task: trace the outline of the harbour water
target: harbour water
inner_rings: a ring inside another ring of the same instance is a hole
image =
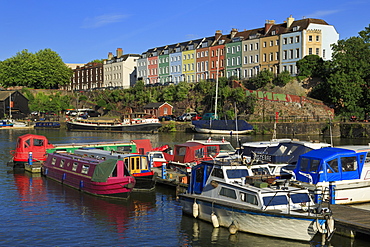
[[[214,228],[211,224],[183,215],[174,190],[158,186],[154,192],[132,194],[131,198],[126,201],[104,199],[84,194],[80,192],[43,177],[23,172],[15,172],[5,164],[10,158],[10,150],[14,149],[17,137],[27,133],[45,135],[51,143],[70,143],[103,141],[126,140],[146,138],[150,139],[154,147],[166,144],[172,145],[182,143],[190,139],[207,139],[207,135],[185,133],[133,134],[93,132],[70,132],[62,130],[0,130],[0,212],[1,216],[0,239],[0,246],[174,246],[322,246],[320,236],[309,243],[303,243],[241,233],[231,236],[226,228]],[[358,239],[354,240],[335,235],[328,246],[370,246],[370,240]],[[367,144],[368,140],[352,140],[334,139],[334,145],[355,144]],[[259,140],[268,140],[270,136],[239,136],[240,142]],[[234,146],[238,145],[237,136],[225,136],[225,139],[231,141]],[[361,206],[370,210],[366,204]],[[309,139],[302,136],[302,140]],[[215,136],[215,139],[223,137]],[[330,142],[330,140],[320,140]]]

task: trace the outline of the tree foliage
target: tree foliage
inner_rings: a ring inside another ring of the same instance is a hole
[[[70,79],[72,75],[72,70],[65,65],[58,54],[50,49],[44,49],[33,54],[25,50],[19,52],[14,56],[1,62],[0,65],[0,83],[3,87],[22,86],[39,89],[47,89],[58,88],[59,85],[64,85],[70,83]]]
[[[320,77],[323,75],[324,69],[324,61],[320,56],[316,55],[307,55],[302,59],[298,61],[297,61],[296,65],[298,69],[298,74],[299,76],[310,77]]]
[[[343,40],[339,40],[338,43],[332,46],[333,50],[333,57],[330,63],[330,68],[323,80],[317,87],[315,87],[311,95],[328,103],[335,107],[336,112],[343,115],[353,115],[364,116],[364,114],[370,112],[370,30],[370,26],[361,31],[359,37],[353,37]]]

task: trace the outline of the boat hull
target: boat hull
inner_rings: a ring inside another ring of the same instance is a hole
[[[234,135],[239,134],[237,135],[247,134],[251,133],[253,130],[241,130],[237,131],[231,130],[218,130],[214,129],[198,128],[194,128],[195,131],[199,133],[212,134],[217,134],[230,135]]]
[[[224,203],[203,199],[197,196],[183,194],[178,196],[184,213],[189,215],[193,215],[193,205],[195,201],[198,205],[198,218],[205,221],[212,223],[211,216],[213,212],[217,217],[219,225],[227,228],[234,224],[239,231],[272,237],[304,241],[310,241],[315,235],[317,231],[316,224],[316,218],[312,217],[302,218],[301,216],[297,217],[293,215],[281,214],[265,211],[253,209],[246,207],[234,206],[229,203],[225,202]]]
[[[155,189],[155,185],[154,174],[153,172],[148,172],[148,174],[133,174],[133,176],[135,179],[136,183],[134,188],[133,189],[134,192],[143,191],[152,191]]]
[[[93,124],[83,123],[67,122],[66,125],[68,130],[81,131],[87,131],[85,130],[94,131],[99,131],[120,132],[134,132],[153,133],[157,132],[161,125],[160,123],[146,123],[131,125],[125,125],[103,124]]]

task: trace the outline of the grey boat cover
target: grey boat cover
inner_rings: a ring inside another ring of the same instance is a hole
[[[116,166],[116,164],[118,160],[116,159],[110,159],[96,165],[92,178],[92,181],[95,182],[106,182],[108,178],[112,173]]]
[[[252,130],[253,126],[245,121],[243,120],[195,120],[191,122],[196,128],[209,129],[218,130],[237,131]]]

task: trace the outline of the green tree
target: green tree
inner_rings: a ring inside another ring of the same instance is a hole
[[[310,77],[321,77],[323,74],[325,66],[324,65],[324,61],[320,56],[316,55],[307,55],[296,63],[298,70],[298,74],[299,76]]]
[[[249,79],[249,83],[255,86],[255,88],[262,88],[266,86],[267,84],[272,82],[274,78],[274,73],[268,70],[262,70],[264,71],[260,71],[256,76]]]
[[[279,74],[278,74],[274,80],[274,84],[278,86],[284,86],[289,83],[292,79],[292,77],[289,72],[290,71],[284,71]]]
[[[333,53],[333,58],[330,64],[330,69],[322,82],[316,87],[314,89],[311,95],[316,98],[320,99],[334,106],[337,114],[350,115],[355,114],[360,115],[370,111],[370,45],[369,41],[370,33],[370,28],[365,28],[365,30],[361,31],[359,37],[353,37],[343,40],[339,40],[337,44],[332,45]]]
[[[3,87],[20,86],[35,88],[43,88],[45,89],[58,88],[58,85],[64,85],[70,83],[70,79],[72,75],[72,70],[65,65],[59,55],[50,49],[45,49],[39,51],[34,54],[30,53],[26,50],[19,52],[14,56],[0,63],[0,82]]]

